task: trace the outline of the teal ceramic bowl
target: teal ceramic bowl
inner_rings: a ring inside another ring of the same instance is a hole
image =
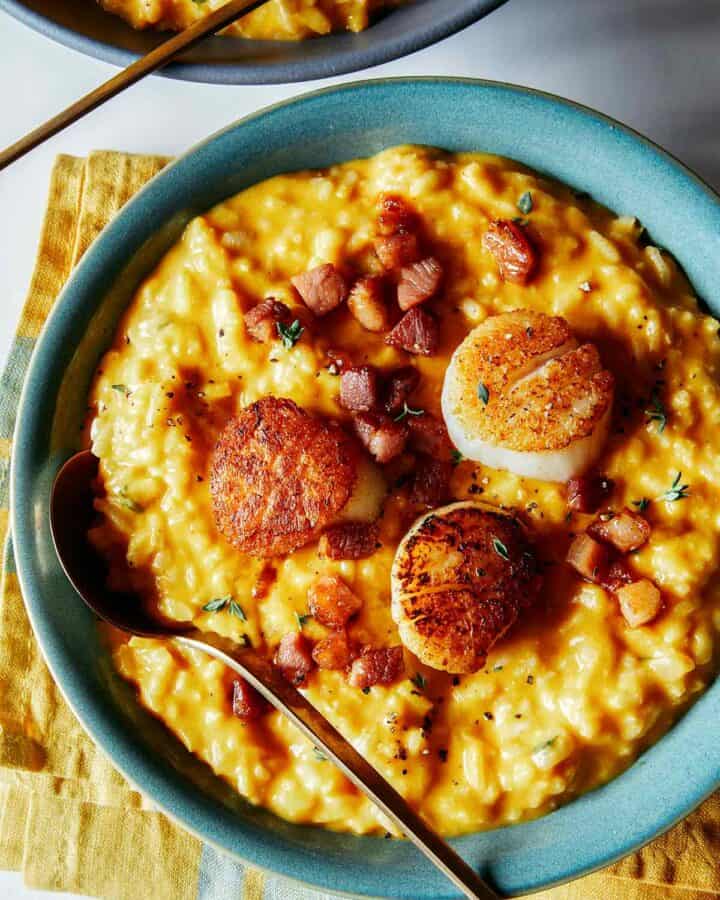
[[[33,356],[20,406],[11,477],[13,526],[19,575],[33,627],[56,681],[85,728],[120,770],[166,812],[204,840],[246,861],[330,891],[362,896],[442,900],[455,896],[443,878],[406,842],[329,833],[318,828],[294,826],[243,802],[136,703],[132,691],[114,674],[92,618],[65,578],[54,555],[48,524],[49,487],[59,464],[75,447],[91,373],[135,287],[177,237],[190,218],[245,187],[280,172],[328,164],[376,152],[399,142],[429,143],[451,150],[484,150],[512,157],[582,190],[619,213],[639,216],[657,243],[670,249],[686,270],[698,293],[720,312],[720,199],[692,173],[644,138],[597,113],[547,95],[503,84],[435,79],[359,82],[308,95],[258,113],[222,131],[175,162],[134,198],[87,252],[51,313]],[[624,856],[684,817],[720,784],[720,684],[713,685],[667,735],[618,778],[540,820],[468,836],[453,842],[462,855],[505,894],[524,893],[579,876]]]

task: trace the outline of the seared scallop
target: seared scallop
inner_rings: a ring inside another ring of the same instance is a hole
[[[579,345],[566,320],[524,309],[489,317],[471,332],[457,348],[446,371],[442,394],[442,411],[452,440],[465,457],[489,466],[544,480],[564,482],[589,468],[600,455],[609,430],[614,388],[613,374],[603,368],[597,348],[591,343]]]
[[[316,539],[327,526],[350,518],[355,521],[372,521],[379,513],[385,487],[382,478],[356,441],[335,422],[309,413],[290,400],[268,396],[247,407],[227,423],[213,451],[210,485],[216,523],[220,531],[236,548],[253,556],[269,557],[290,552]]]
[[[532,546],[525,528],[517,518],[490,505],[476,502],[460,502],[429,512],[416,521],[398,547],[391,573],[392,615],[404,645],[429,667],[453,673],[471,673],[481,668],[490,649],[516,621],[522,610],[534,602],[541,587],[541,580]]]

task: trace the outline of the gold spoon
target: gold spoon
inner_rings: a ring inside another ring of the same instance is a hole
[[[334,763],[352,783],[376,804],[383,812],[466,897],[476,900],[498,900],[498,896],[460,856],[412,810],[405,800],[299,692],[287,682],[277,668],[251,648],[241,647],[230,640],[210,632],[202,632],[190,625],[163,620],[147,613],[137,595],[112,593],[107,590],[105,566],[86,537],[94,516],[93,483],[98,473],[98,459],[87,449],[72,456],[60,469],[53,485],[50,508],[50,522],[55,549],[66,575],[84,601],[97,616],[119,629],[138,636],[173,639],[183,646],[202,651],[220,660],[246,680]]]
[[[0,171],[36,147],[144,77],[169,63],[175,56],[197,44],[207,36],[216,32],[269,1],[267,0],[230,0],[226,4],[164,42],[55,116],[0,152]]]

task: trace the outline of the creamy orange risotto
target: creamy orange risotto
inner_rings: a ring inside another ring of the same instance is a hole
[[[368,27],[373,16],[383,10],[400,4],[404,0],[272,0],[267,5],[253,12],[228,28],[225,33],[234,36],[258,39],[296,40],[346,30],[358,32]],[[224,0],[207,0],[201,3],[196,0],[98,0],[105,9],[123,17],[135,28],[154,28],[166,30],[181,30],[223,5]]]
[[[440,832],[452,835],[535,817],[616,776],[665,731],[714,674],[720,626],[719,553],[720,414],[718,322],[703,313],[674,259],[648,241],[641,225],[507,159],[405,146],[325,170],[279,176],[250,188],[192,221],[131,302],[92,384],[89,442],[100,461],[99,523],[90,536],[110,562],[110,586],[135,588],[167,616],[227,635],[270,655],[308,697]],[[358,833],[383,833],[388,827],[376,809],[275,711],[270,712],[218,662],[165,642],[110,635],[117,671],[137,686],[139,701],[245,797],[287,819]],[[289,15],[287,32],[364,25],[368,3],[274,4],[255,27],[272,31],[281,7],[327,16],[327,25],[302,25]],[[176,2],[177,16],[201,14],[203,8]],[[106,4],[132,15],[133,3]]]

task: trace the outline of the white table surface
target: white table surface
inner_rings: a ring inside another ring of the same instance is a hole
[[[431,74],[486,77],[540,88],[588,104],[630,125],[661,143],[720,190],[720,3],[715,0],[512,0],[488,19],[437,46],[356,77]],[[6,355],[31,273],[52,160],[59,151],[83,155],[94,148],[175,154],[243,115],[281,99],[334,82],[324,81],[305,86],[231,87],[197,85],[154,77],[133,88],[0,175],[0,365]],[[4,146],[111,75],[114,68],[53,44],[0,13],[0,146]],[[0,872],[0,897],[6,900],[37,900],[48,895],[24,889],[20,875]]]

